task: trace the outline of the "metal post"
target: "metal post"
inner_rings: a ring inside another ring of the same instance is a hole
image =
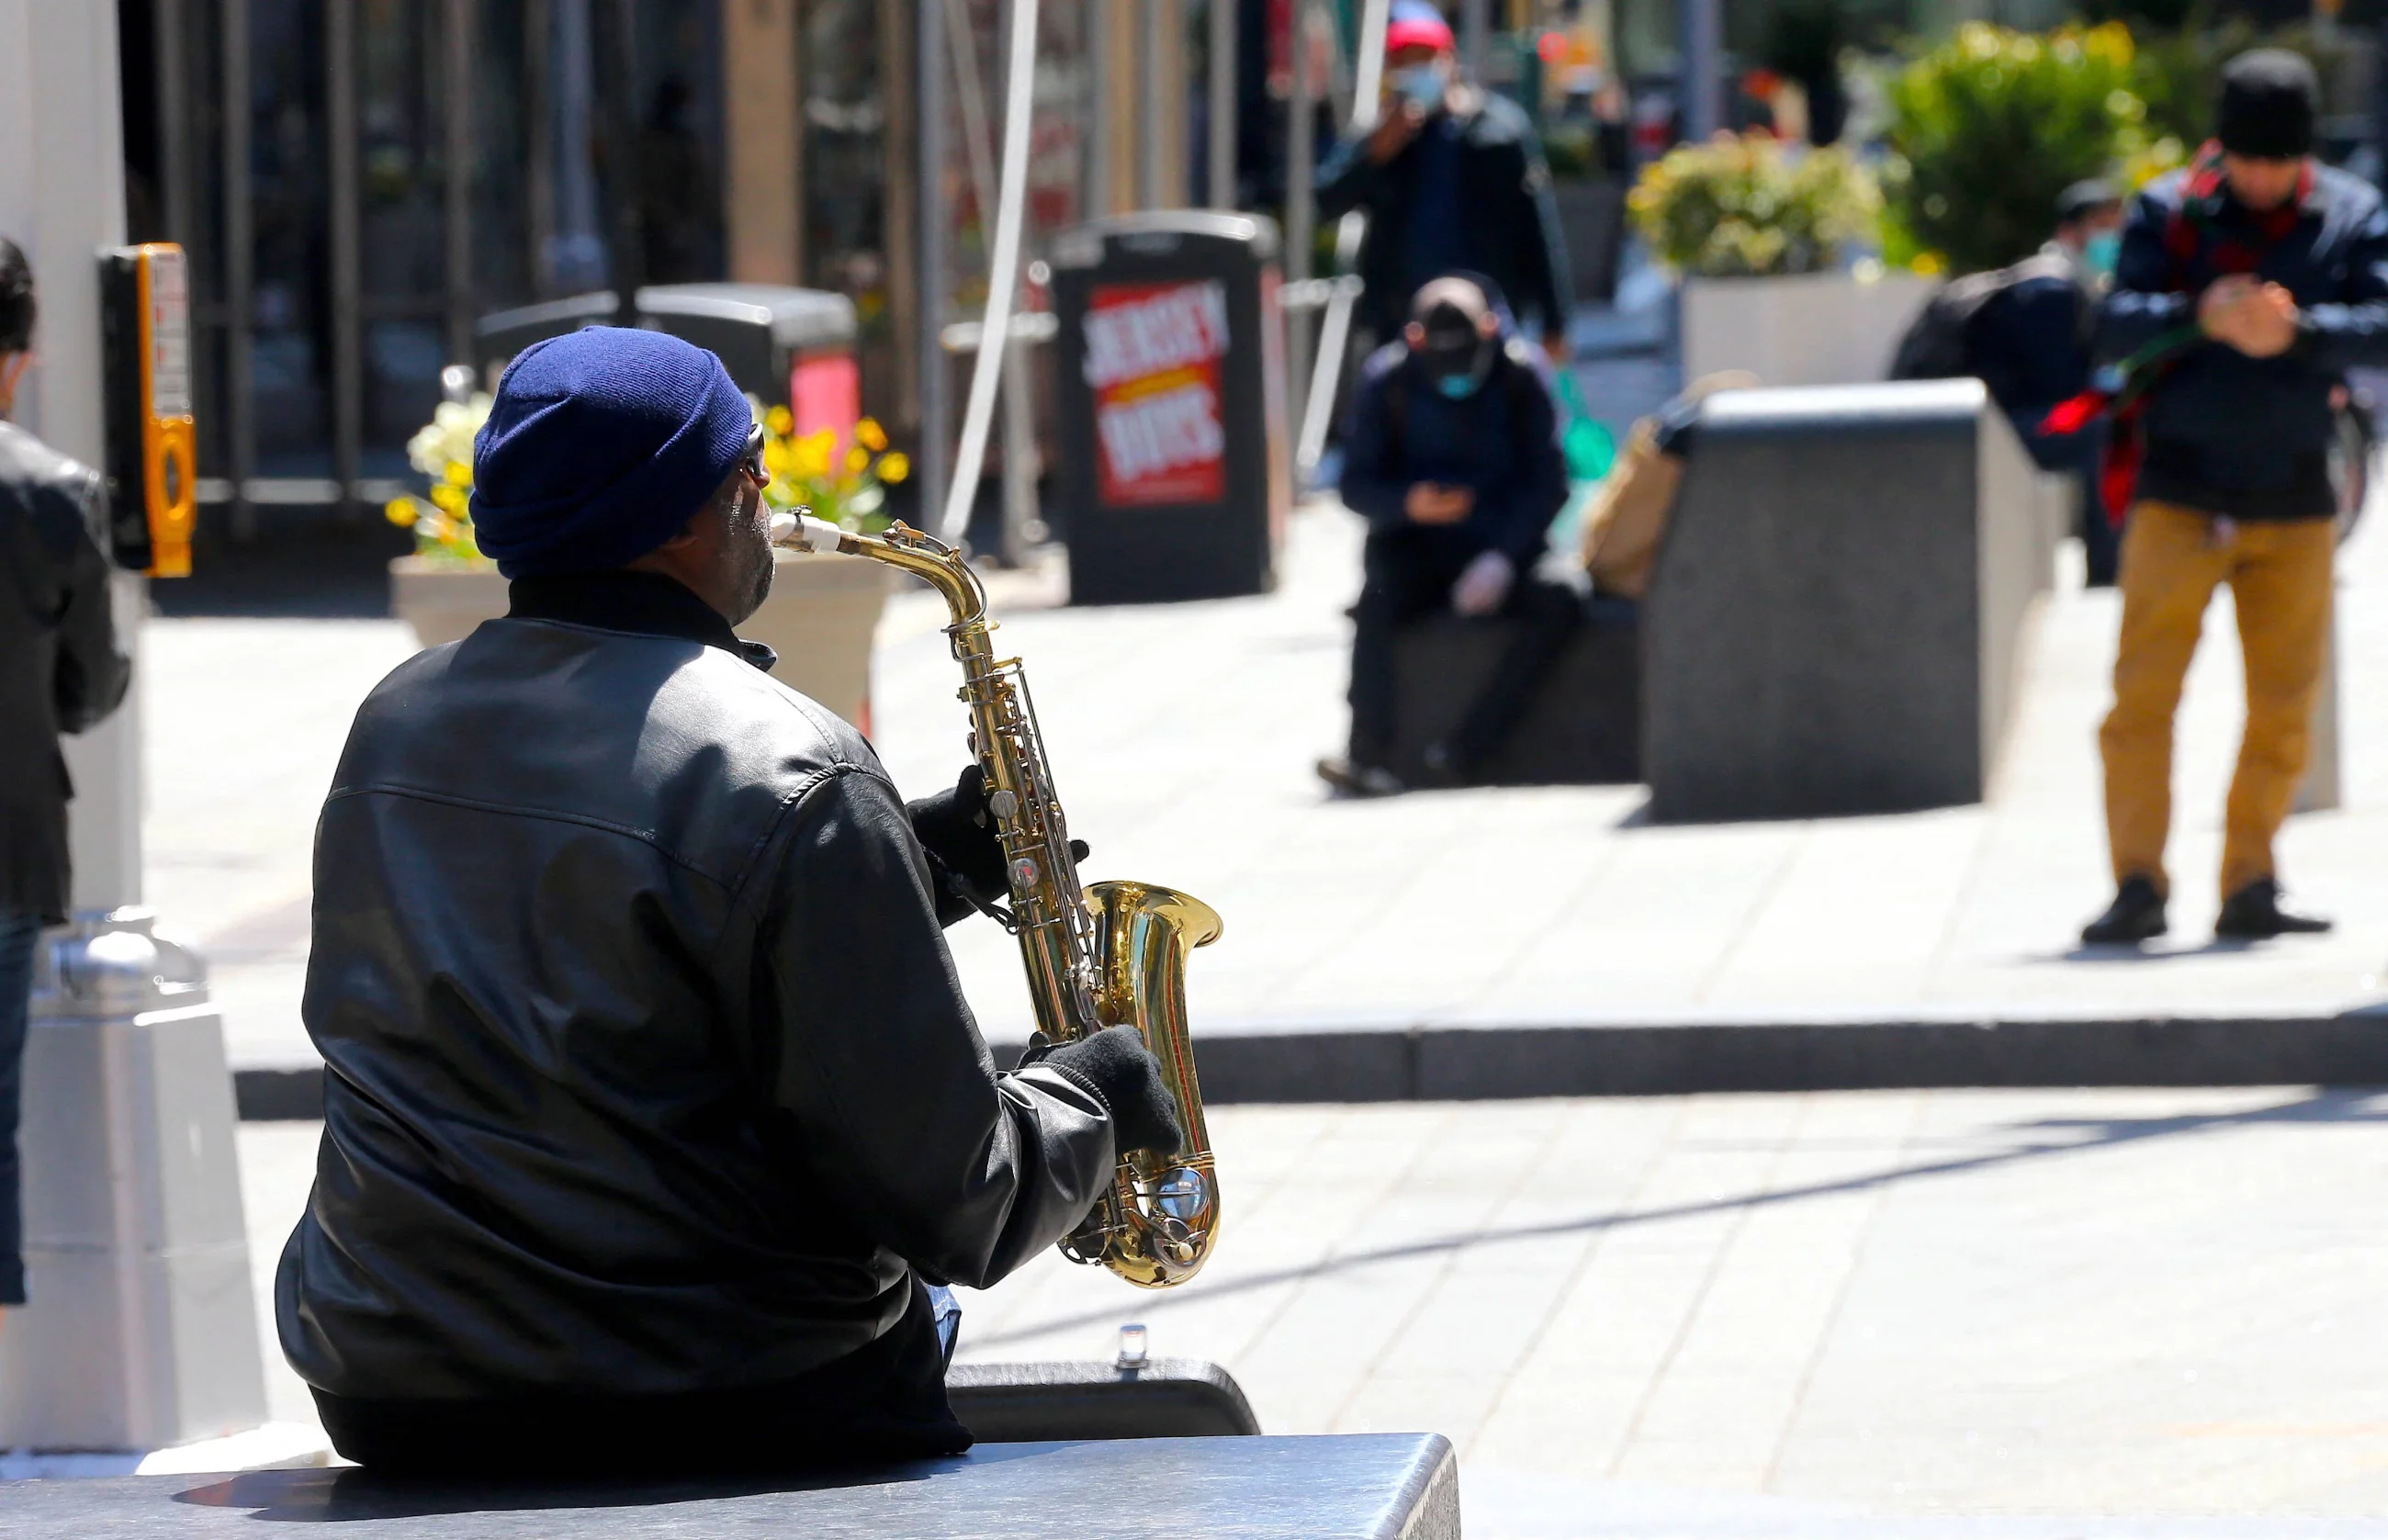
[[[81,794],[71,807],[75,925],[45,937],[37,955],[22,1135],[32,1306],[0,1339],[0,1447],[100,1450],[148,1449],[257,1427],[266,1414],[220,1018],[207,1002],[196,957],[153,937],[141,896],[139,630],[144,580],[120,574],[113,595],[122,637],[136,652],[133,694],[109,720],[67,744],[68,762]],[[40,359],[17,405],[26,426],[61,451],[95,465],[104,458],[97,250],[125,239],[116,6],[0,0],[0,226],[23,241],[40,288]]]
[[[251,334],[255,284],[255,258],[251,180],[252,97],[248,0],[220,0],[222,120],[221,157],[223,211],[222,249],[224,367],[223,402],[234,538],[244,543],[256,539],[259,523],[248,488],[257,471]]]
[[[1208,203],[1216,209],[1233,210],[1237,203],[1238,115],[1237,110],[1237,0],[1208,0]]]
[[[1355,269],[1365,229],[1365,215],[1355,208],[1338,221],[1335,249],[1336,281],[1321,323],[1315,375],[1303,385],[1296,446],[1295,471],[1298,484],[1308,485],[1322,458],[1339,388],[1338,383],[1350,346],[1352,320],[1360,284]],[[1377,122],[1384,61],[1384,40],[1389,19],[1389,0],[1364,0],[1349,130],[1355,136],[1365,134]]]
[[[1488,63],[1491,0],[1463,0],[1461,39],[1463,65],[1467,77],[1480,84],[1485,81]]]
[[[946,499],[950,445],[950,376],[943,345],[949,288],[946,246],[948,210],[946,187],[945,31],[942,0],[916,0],[915,47],[918,172],[917,194],[917,260],[921,435],[916,461],[920,516],[924,526],[938,518]]]
[[[156,0],[152,16],[154,57],[153,82],[159,128],[159,211],[164,223],[164,239],[189,245],[195,243],[190,95],[187,75],[195,51],[184,0]]]
[[[1289,49],[1292,70],[1289,106],[1288,165],[1285,226],[1287,280],[1299,283],[1312,277],[1315,225],[1315,109],[1310,56],[1312,23],[1316,13],[1314,0],[1297,0],[1290,22]],[[1298,312],[1288,328],[1289,380],[1293,398],[1289,404],[1296,424],[1303,420],[1311,372],[1313,325],[1307,311]]]
[[[1165,50],[1163,0],[1139,0],[1135,8],[1137,19],[1137,55],[1138,97],[1137,203],[1140,209],[1157,208],[1162,201],[1165,183],[1165,153],[1163,66]]]
[[[599,130],[604,158],[600,169],[608,273],[616,297],[616,324],[629,326],[637,324],[636,292],[645,279],[638,131],[638,77],[634,47],[635,0],[598,0],[592,19],[595,24],[593,72],[600,116]]]
[[[326,93],[331,246],[331,314],[325,318],[333,352],[334,434],[333,454],[337,505],[344,518],[356,515],[355,485],[361,474],[363,401],[361,315],[361,180],[359,176],[355,0],[324,0]]]
[[[451,362],[469,360],[472,351],[474,313],[471,223],[475,152],[474,124],[476,0],[447,0],[444,8],[444,154],[443,199],[448,356]]]
[[[1681,91],[1683,130],[1686,140],[1696,143],[1707,140],[1723,125],[1721,95],[1721,0],[1680,0],[1683,76]]]
[[[1086,219],[1099,218],[1113,211],[1111,192],[1112,150],[1115,137],[1109,77],[1111,28],[1115,21],[1112,0],[1086,0],[1086,128],[1082,166],[1085,180],[1084,212]]]
[[[548,297],[553,291],[553,254],[556,231],[556,195],[554,145],[553,35],[551,0],[523,0],[524,58],[524,109],[526,120],[527,274],[534,296]]]

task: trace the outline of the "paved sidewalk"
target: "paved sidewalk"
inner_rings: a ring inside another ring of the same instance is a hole
[[[1255,600],[1122,609],[1045,609],[1050,585],[1015,581],[1000,640],[1024,656],[1073,829],[1095,844],[1089,873],[1163,880],[1210,900],[1226,916],[1226,938],[1193,960],[1193,1018],[1212,1035],[1499,1027],[2196,1019],[2323,1020],[2380,1004],[2388,907],[2388,541],[2372,520],[2344,562],[2346,809],[2293,819],[2283,840],[2284,872],[2298,896],[2341,920],[2337,935],[2245,948],[2210,943],[2220,811],[2242,706],[2228,603],[2218,601],[2182,716],[2174,940],[2140,954],[2079,953],[2073,934],[2107,896],[2093,740],[2117,612],[2113,595],[2062,591],[2045,610],[2008,759],[1990,804],[1909,815],[1713,827],[1646,827],[1635,787],[1442,792],[1366,804],[1327,801],[1309,766],[1338,744],[1358,526],[1338,508],[1298,514],[1279,591]],[[209,947],[239,1065],[307,1064],[298,1025],[311,825],[355,701],[408,650],[404,630],[390,621],[159,620],[150,626],[151,896],[168,920]],[[961,761],[963,720],[934,600],[921,591],[899,597],[883,627],[874,684],[878,745],[900,785],[916,793],[948,780]],[[1020,971],[1009,939],[976,920],[951,933],[962,973],[992,1038],[1017,1041],[1029,1028]]]
[[[1048,1253],[990,1292],[964,1294],[963,1358],[1111,1357],[1122,1322],[1146,1322],[1155,1354],[1214,1358],[1238,1377],[1267,1433],[1438,1430],[1459,1446],[1470,1536],[2017,1534],[2012,1528],[1928,1528],[1862,1517],[1981,1512],[2261,1515],[2262,1524],[2142,1528],[2111,1518],[2031,1534],[2310,1534],[2287,1515],[2376,1515],[2388,1507],[2388,1336],[2377,1325],[2388,1246],[2374,1218],[2388,1202],[2388,1094],[2276,1091],[1846,1092],[1354,1107],[1224,1107],[1213,1119],[1227,1218],[1213,1264],[1188,1286],[1154,1295]],[[317,1129],[295,1123],[244,1126],[241,1151],[265,1341],[271,1261],[304,1202]],[[271,1353],[275,1417],[308,1420],[305,1392]]]

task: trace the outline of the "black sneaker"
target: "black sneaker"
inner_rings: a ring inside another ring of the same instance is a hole
[[[1400,794],[1408,789],[1391,770],[1345,758],[1320,759],[1315,767],[1317,775],[1339,795],[1358,799],[1378,798]]]
[[[2329,919],[2285,911],[2280,907],[2280,890],[2275,878],[2264,877],[2250,883],[2224,900],[2214,928],[2217,938],[2237,940],[2265,940],[2286,934],[2318,934],[2331,931],[2333,923]]]
[[[2165,935],[2168,928],[2166,914],[2166,901],[2147,877],[2134,877],[2124,879],[2109,909],[2082,929],[2081,939],[2085,945],[2135,945]]]

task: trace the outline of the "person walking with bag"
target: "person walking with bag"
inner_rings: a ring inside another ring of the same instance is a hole
[[[2331,633],[2335,495],[2327,469],[2334,396],[2350,366],[2388,364],[2388,214],[2376,189],[2311,158],[2318,86],[2309,63],[2283,49],[2242,54],[2223,70],[2216,140],[2185,170],[2153,183],[2133,208],[2099,333],[2101,357],[2120,365],[2124,383],[2115,399],[2059,409],[2051,426],[2117,407],[2104,476],[2107,496],[2131,498],[2120,563],[2123,611],[2111,710],[2100,733],[2115,899],[2081,934],[2086,944],[2136,944],[2166,933],[2174,716],[2213,589],[2230,586],[2244,654],[2248,716],[2227,809],[2217,937],[2249,940],[2328,930],[2329,921],[2283,909],[2273,844],[2306,766],[2310,726]]]

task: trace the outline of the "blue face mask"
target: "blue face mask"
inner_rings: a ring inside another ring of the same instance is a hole
[[[2083,268],[2101,280],[2113,277],[2118,261],[2121,238],[2119,231],[2107,230],[2089,235],[2083,245],[2081,258]]]
[[[1442,106],[1450,82],[1447,68],[1439,61],[1404,67],[1395,72],[1394,88],[1404,100],[1427,112],[1433,112]]]

